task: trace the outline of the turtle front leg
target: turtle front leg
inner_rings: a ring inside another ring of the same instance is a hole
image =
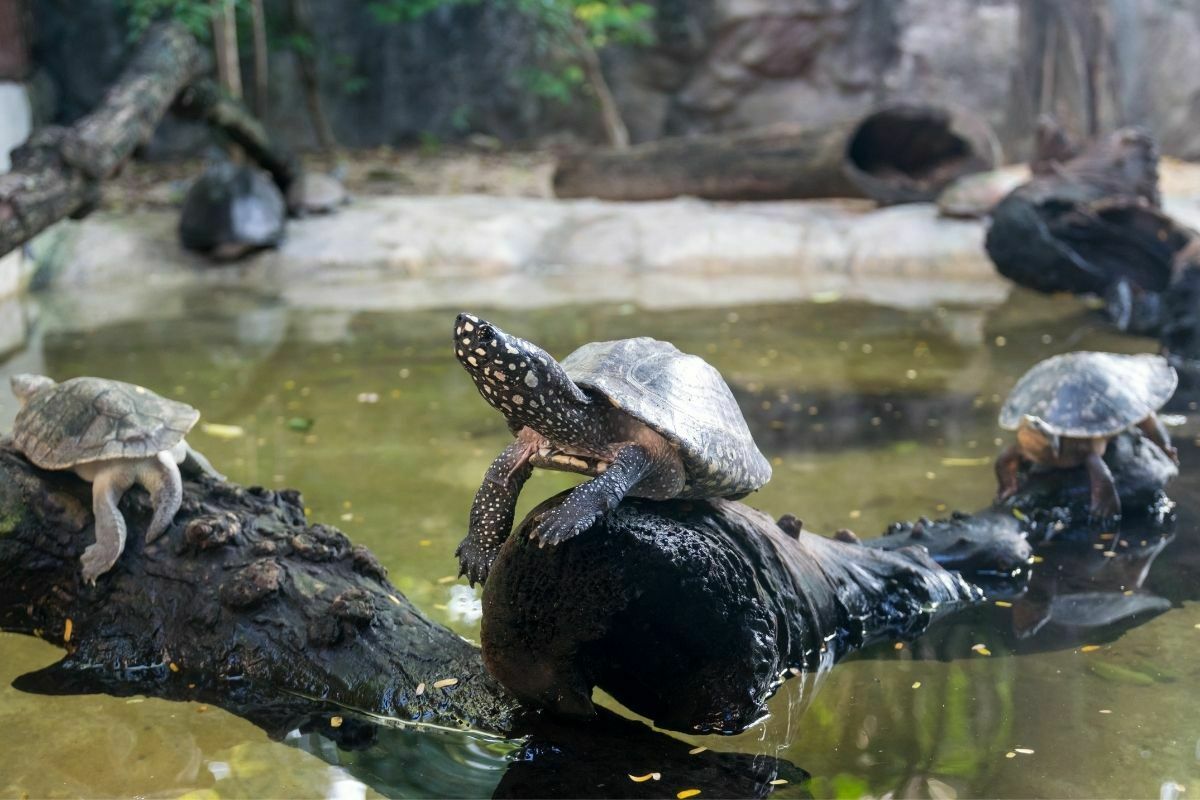
[[[1157,414],[1152,414],[1137,425],[1138,430],[1147,438],[1156,445],[1177,465],[1179,464],[1178,451],[1172,444],[1168,433]]]
[[[148,545],[160,537],[170,526],[181,505],[183,494],[181,474],[174,458],[169,451],[164,451],[151,458],[145,459],[138,467],[137,479],[149,492],[154,513],[145,533],[145,544]]]
[[[472,504],[468,534],[458,546],[455,553],[460,562],[460,575],[466,575],[471,585],[485,581],[491,565],[511,530],[520,491],[532,472],[531,456],[536,450],[536,445],[520,438],[503,450],[490,466]]]
[[[226,476],[218,472],[204,455],[190,446],[184,441],[185,455],[183,460],[180,464],[181,471],[191,476],[206,475],[220,481],[226,480]]]
[[[97,578],[111,569],[122,553],[125,545],[127,533],[126,523],[119,509],[120,498],[132,485],[135,477],[132,470],[125,466],[111,466],[100,471],[93,480],[93,502],[95,543],[87,547],[81,557],[83,581],[94,584]]]
[[[1090,482],[1090,521],[1093,525],[1106,528],[1115,526],[1121,517],[1121,503],[1111,472],[1099,453],[1093,452],[1087,458],[1085,462]]]
[[[995,472],[998,483],[998,492],[996,498],[996,503],[1001,503],[1013,496],[1018,491],[1018,473],[1022,458],[1017,445],[1010,445],[1001,452],[995,462]]]
[[[622,448],[603,474],[573,489],[564,501],[547,514],[529,535],[544,544],[556,545],[586,530],[619,504],[626,494],[644,478],[653,465],[653,459],[649,451],[641,445],[629,444]]]

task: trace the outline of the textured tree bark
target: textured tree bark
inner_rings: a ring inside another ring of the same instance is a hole
[[[932,106],[900,105],[883,108],[859,119],[812,127],[782,124],[761,129],[657,141],[622,150],[593,150],[562,158],[554,174],[554,191],[559,198],[594,197],[610,200],[650,200],[689,195],[716,200],[767,200],[828,197],[867,197],[886,204],[933,199],[954,177],[991,168],[1000,158],[995,137],[982,120]]]
[[[151,134],[174,97],[205,61],[194,39],[181,26],[165,25],[152,28],[124,73],[109,91],[100,107],[68,129],[51,129],[41,132],[13,153],[13,171],[0,177],[0,255],[10,251],[62,217],[83,211],[97,196],[97,182],[110,176]]]

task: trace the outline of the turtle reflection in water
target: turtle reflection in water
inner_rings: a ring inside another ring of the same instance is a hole
[[[14,421],[13,444],[37,467],[49,470],[70,470],[92,484],[96,542],[87,547],[81,558],[83,579],[92,583],[114,565],[125,547],[126,524],[117,504],[126,491],[138,483],[149,491],[154,513],[144,537],[148,545],[166,531],[180,507],[183,493],[180,467],[222,479],[205,458],[183,440],[199,418],[199,412],[187,404],[165,399],[142,387],[106,379],[82,377],[58,383],[45,376],[24,374],[11,378],[12,390],[22,406]]]
[[[756,446],[731,391],[716,369],[699,357],[682,353],[671,344],[646,337],[586,344],[560,363],[538,346],[508,334],[478,317],[461,313],[454,324],[455,353],[485,400],[504,414],[516,439],[491,464],[471,508],[469,533],[455,552],[471,583],[482,582],[511,528],[519,492],[535,466],[589,475],[594,479],[574,489],[565,501],[548,513],[533,533],[542,543],[557,544],[583,532],[627,495],[652,499],[725,497],[738,499],[763,486],[771,476],[771,467]]]
[[[1006,400],[999,417],[1000,427],[1017,432],[1017,442],[1001,452],[995,464],[999,487],[998,501],[1005,501],[1018,490],[1018,472],[1022,461],[1053,468],[1086,467],[1090,483],[1090,515],[1093,523],[1108,526],[1120,519],[1121,505],[1111,472],[1103,460],[1110,439],[1123,431],[1134,427],[1178,464],[1177,453],[1156,413],[1173,394],[1178,380],[1175,370],[1160,355],[1121,355],[1097,352],[1075,352],[1055,356],[1038,363],[1021,378]]]

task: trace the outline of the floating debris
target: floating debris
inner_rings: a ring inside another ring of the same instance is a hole
[[[1111,709],[1099,709],[1098,713],[1107,715],[1112,713]]]
[[[998,600],[994,602],[995,606],[1003,608],[1012,608],[1013,606],[1012,602],[1002,600]]]
[[[313,428],[315,421],[311,418],[297,416],[287,419],[285,424],[288,429],[298,432],[306,433]]]
[[[459,679],[455,678],[445,678],[437,681],[433,683],[433,688],[438,689],[450,687],[459,683]]]
[[[344,722],[343,717],[339,716],[332,716],[330,719],[330,726],[334,728],[340,728]]]
[[[767,782],[773,786],[779,786],[788,784],[790,782],[786,779],[778,778]]]
[[[1005,758],[1011,759],[1015,758],[1017,753],[1010,751],[1005,754]]]
[[[245,430],[241,426],[235,425],[214,423],[202,422],[200,426],[202,432],[217,439],[228,440],[232,440],[240,438],[245,435]]]
[[[439,585],[444,585],[455,582],[458,579],[457,576],[451,575],[447,575],[437,579],[436,582]]]
[[[904,642],[896,642],[894,645],[894,650],[898,651],[903,650],[905,646]]]
[[[63,639],[64,643],[69,643],[72,637],[73,629],[73,619],[67,618],[64,624]]]
[[[180,671],[180,667],[174,662],[170,662],[168,665],[169,670],[174,673],[178,673]]]
[[[1012,508],[1012,515],[1020,521],[1024,522],[1028,522],[1028,516],[1022,512],[1019,508]]]
[[[638,776],[630,774],[628,776],[630,780],[636,783],[641,783],[649,780],[653,780],[657,781],[661,779],[661,773],[653,772]]]
[[[1034,750],[1030,748],[1024,748],[1018,747],[1013,749],[1015,752],[1020,754],[1029,755],[1034,754]]]
[[[687,799],[701,794],[701,789],[686,789],[678,792],[676,796],[678,800],[687,800]]]
[[[689,750],[689,755],[696,755],[704,752],[710,749],[705,746],[699,746]]]
[[[357,402],[364,404],[375,404],[379,402],[380,398],[379,393],[369,392],[358,393],[356,397]]]
[[[912,685],[911,689],[919,689],[921,685],[921,681],[915,681]]]
[[[981,655],[986,656],[991,656],[991,651],[982,643],[977,643],[971,647],[971,650]]]
[[[1085,645],[1080,648],[1080,652],[1085,653],[1093,652],[1102,648],[1100,645]]]
[[[426,685],[423,681],[416,686],[415,695],[418,696],[422,695],[425,691]]]

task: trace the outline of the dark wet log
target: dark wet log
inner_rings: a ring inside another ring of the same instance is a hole
[[[301,166],[294,154],[282,148],[270,138],[261,122],[241,103],[226,95],[213,80],[200,79],[187,86],[178,97],[174,108],[183,115],[206,122],[222,132],[245,152],[247,156],[268,172],[284,196],[301,171]]]
[[[621,150],[593,150],[561,158],[552,179],[556,196],[566,198],[591,197],[610,200],[652,200],[687,195],[716,200],[768,200],[831,197],[867,197],[885,204],[931,200],[955,177],[989,169],[1001,159],[994,135],[982,120],[934,106],[899,105],[882,108],[862,118],[820,126],[777,125],[761,129],[656,141]]]
[[[1158,297],[1170,284],[1175,256],[1190,242],[1191,233],[1161,212],[1157,168],[1157,148],[1151,136],[1137,129],[1123,129],[1104,139],[1090,143],[1080,154],[1063,163],[1052,161],[1042,165],[1045,171],[1011,192],[993,209],[985,246],[999,273],[1020,285],[1042,292],[1067,292],[1109,297],[1112,302],[1111,314],[1121,328],[1151,333],[1159,324]]]
[[[739,732],[762,716],[765,703],[787,677],[825,668],[851,651],[881,638],[914,638],[931,623],[930,607],[940,615],[982,596],[960,578],[937,566],[922,549],[882,552],[796,530],[792,537],[763,513],[729,500],[656,502],[629,500],[584,534],[557,548],[539,548],[528,536],[530,528],[566,495],[558,495],[535,508],[504,546],[485,585],[482,642],[487,668],[524,703],[583,718],[592,713],[591,690],[595,685],[663,728],[692,732]]]
[[[110,176],[152,133],[174,97],[205,63],[201,49],[186,30],[176,25],[153,26],[119,80],[112,86],[100,107],[68,129],[53,129],[35,136],[12,154],[13,171],[0,177],[0,255],[7,253],[61,218],[84,210],[96,199],[99,181]]]
[[[37,635],[68,650],[63,661],[24,680],[28,689],[133,693],[210,702],[247,717],[280,735],[318,708],[348,708],[403,721],[505,734],[513,729],[518,703],[483,671],[478,649],[423,615],[386,580],[383,569],[367,549],[354,546],[337,530],[306,521],[300,495],[213,482],[187,483],[183,505],[167,535],[144,550],[141,535],[151,515],[145,492],[128,492],[121,505],[132,534],[118,565],[92,588],[80,582],[79,555],[93,539],[90,486],[68,474],[40,472],[10,450],[0,449],[0,629]]]

